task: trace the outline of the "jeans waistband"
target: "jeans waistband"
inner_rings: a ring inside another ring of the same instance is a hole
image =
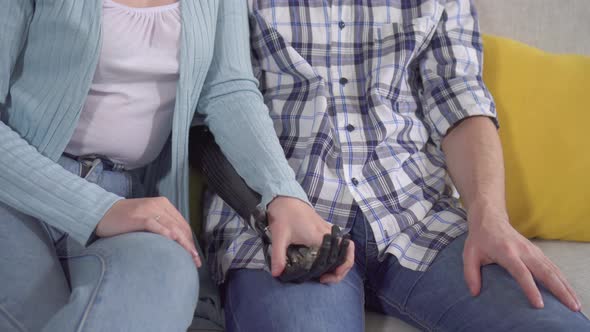
[[[78,156],[73,155],[64,152],[63,155],[69,158],[80,162],[83,167],[86,168],[86,171],[90,170],[95,164],[99,159],[102,164],[104,170],[109,171],[116,171],[121,172],[126,171],[125,165],[115,162],[104,156],[95,154],[90,155]]]
[[[104,189],[125,198],[136,198],[145,197],[145,189],[143,185],[143,178],[145,174],[145,169],[143,168],[126,171],[120,164],[115,163],[107,158],[96,156],[74,156],[64,153],[61,157],[58,162],[62,167],[72,173],[100,186]]]

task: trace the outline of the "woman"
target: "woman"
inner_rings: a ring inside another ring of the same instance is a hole
[[[195,111],[204,115],[221,148],[249,185],[262,194],[264,206],[285,224],[302,217],[315,221],[315,231],[328,232],[330,227],[305,203],[307,199],[284,158],[250,69],[245,1],[238,0],[206,1],[178,0],[0,0],[0,225],[0,331],[68,331],[73,330],[120,331],[183,331],[190,324],[198,296],[197,269],[202,264],[188,225],[187,143],[189,128]]]

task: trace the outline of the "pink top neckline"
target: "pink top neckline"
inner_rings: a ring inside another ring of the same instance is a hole
[[[115,7],[118,7],[128,11],[139,13],[147,13],[162,12],[170,10],[179,8],[180,3],[181,2],[177,1],[171,4],[149,7],[133,7],[122,4],[117,2],[113,0],[103,0],[105,4],[111,5]]]

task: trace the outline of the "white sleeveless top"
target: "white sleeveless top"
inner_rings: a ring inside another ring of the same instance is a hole
[[[77,127],[65,151],[76,156],[89,155],[101,155],[125,166],[127,170],[147,165],[157,158],[171,132],[177,84],[179,77],[179,45],[181,29],[181,19],[179,3],[161,6],[144,8],[133,8],[108,0],[103,0],[102,39],[102,49],[94,78]]]

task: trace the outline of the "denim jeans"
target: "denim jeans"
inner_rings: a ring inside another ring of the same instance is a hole
[[[226,331],[364,331],[364,307],[404,320],[423,331],[527,331],[590,331],[590,322],[583,314],[570,311],[545,289],[541,287],[545,308],[540,310],[531,307],[519,286],[505,270],[497,265],[489,265],[482,268],[483,285],[481,293],[477,298],[471,296],[464,280],[462,254],[466,235],[456,239],[440,253],[426,272],[412,271],[401,266],[394,256],[389,255],[382,263],[377,260],[377,247],[370,227],[359,212],[350,233],[355,244],[355,265],[342,282],[332,285],[325,285],[315,282],[300,284],[285,284],[273,278],[266,271],[241,269],[231,271],[225,286]]]
[[[131,233],[97,240],[87,247],[81,245],[62,232],[42,222],[0,203],[0,331],[185,331],[191,322],[198,297],[198,277],[196,268],[189,254],[176,243],[158,235],[141,232]],[[90,170],[85,175],[87,180],[123,197],[132,198],[142,194],[142,186],[139,177],[132,173],[108,169],[100,159],[95,159]],[[64,168],[80,176],[83,168],[80,162],[63,156],[59,162]]]

